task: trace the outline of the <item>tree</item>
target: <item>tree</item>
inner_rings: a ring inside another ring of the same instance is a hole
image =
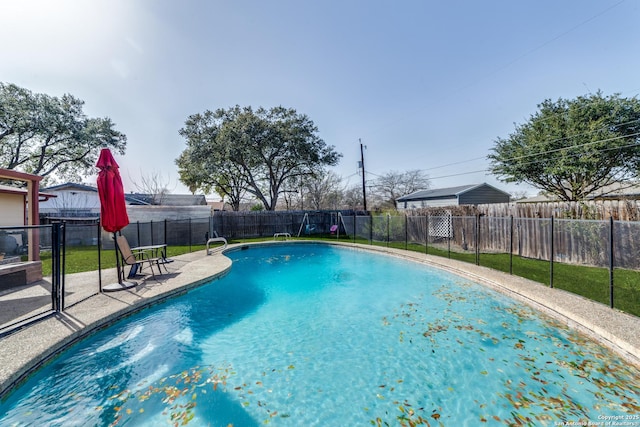
[[[506,182],[527,183],[567,201],[580,200],[597,190],[601,190],[611,184],[623,182],[638,176],[640,161],[640,102],[635,98],[622,98],[617,94],[606,97],[600,92],[571,100],[559,99],[555,102],[547,100],[537,106],[539,110],[526,124],[516,126],[515,132],[505,139],[498,138],[488,158],[491,162],[491,172]]]
[[[305,197],[311,208],[316,210],[325,209],[337,209],[341,201],[343,192],[341,188],[341,177],[332,171],[328,171],[318,176],[308,180],[304,185]]]
[[[375,183],[374,188],[378,196],[383,200],[383,204],[397,209],[397,199],[403,196],[414,192],[420,190],[428,189],[430,185],[430,181],[425,173],[419,170],[409,170],[411,171],[401,172],[392,171],[378,178]]]
[[[351,187],[344,191],[343,196],[343,205],[350,209],[354,210],[363,209],[363,196],[362,187],[356,185]]]
[[[159,172],[153,172],[153,173],[141,176],[140,182],[135,182],[133,183],[137,191],[143,194],[150,195],[152,199],[151,202],[155,205],[163,205],[167,195],[170,194],[169,186],[171,182],[170,178],[163,178]]]
[[[287,188],[286,183],[293,179],[316,174],[324,167],[336,165],[341,155],[317,136],[317,128],[306,115],[299,114],[293,109],[275,107],[268,110],[260,108],[254,112],[251,107],[235,106],[227,110],[219,109],[189,116],[179,133],[186,139],[187,147],[176,161],[182,182],[192,188],[221,190],[225,194],[247,192],[256,197],[264,206],[265,210],[275,210],[279,195]]]
[[[106,146],[124,155],[127,137],[114,129],[114,123],[108,118],[88,118],[82,111],[84,102],[66,93],[60,98],[42,94],[35,94],[28,90],[15,85],[0,82],[0,167],[19,170],[46,177],[80,181],[81,177],[94,173],[96,161],[101,148]]]

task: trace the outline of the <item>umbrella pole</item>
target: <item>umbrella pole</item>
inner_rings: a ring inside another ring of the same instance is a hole
[[[118,283],[122,285],[123,281],[120,266],[120,258],[118,252],[118,246],[116,237],[116,232],[113,233],[114,247],[116,259],[116,266],[118,279]]]
[[[137,286],[137,282],[133,281],[125,281],[124,264],[120,264],[119,249],[116,237],[116,231],[113,234],[114,241],[114,245],[116,257],[116,266],[118,278],[118,282],[104,286],[103,286],[102,290],[107,292],[116,291],[127,289],[132,287]]]

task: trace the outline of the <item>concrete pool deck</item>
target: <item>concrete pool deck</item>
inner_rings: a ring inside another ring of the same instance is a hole
[[[60,313],[48,316],[0,339],[0,397],[4,395],[33,371],[74,342],[130,313],[186,291],[225,274],[232,267],[229,258],[219,254],[207,256],[204,250],[173,258],[176,262],[169,264],[169,273],[155,278],[148,276],[130,289],[115,292],[91,294]],[[550,288],[542,284],[476,265],[420,253],[382,247],[347,243],[334,243],[322,241],[331,244],[391,255],[443,269],[495,289],[529,305],[610,348],[631,363],[640,367],[640,318],[612,309],[607,306],[561,290]],[[96,273],[91,274],[82,273],[66,276],[67,289],[96,288]],[[268,242],[229,245],[227,252],[249,245],[315,242],[290,240],[285,242]],[[103,282],[116,281],[115,269],[103,270]],[[4,307],[10,309],[11,304],[7,304],[5,299]]]

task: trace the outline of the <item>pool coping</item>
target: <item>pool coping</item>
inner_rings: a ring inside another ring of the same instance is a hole
[[[253,246],[292,244],[322,244],[339,246],[352,249],[385,254],[438,268],[487,286],[541,311],[554,319],[586,335],[612,350],[633,365],[640,367],[640,318],[628,314],[577,295],[517,276],[480,266],[437,256],[399,249],[361,244],[307,240],[284,240],[231,244],[223,253],[207,256],[205,250],[176,258],[181,266],[174,275],[143,283],[139,286],[122,291],[97,294],[71,307],[64,312],[47,317],[0,339],[0,399],[4,399],[14,387],[20,384],[39,368],[72,344],[128,315],[188,291],[207,282],[223,276],[230,270],[232,262],[224,254]]]

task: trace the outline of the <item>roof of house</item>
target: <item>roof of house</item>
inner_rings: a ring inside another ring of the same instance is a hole
[[[162,205],[169,206],[182,206],[205,205],[207,204],[206,199],[204,195],[196,195],[168,194],[156,197],[155,199],[161,199]],[[133,205],[154,205],[154,195],[142,193],[125,193],[125,199],[128,204]],[[97,192],[97,187],[85,184],[80,184],[69,182],[49,187],[42,191],[56,191],[68,189],[83,191],[88,191]]]
[[[81,184],[69,182],[61,184],[52,186],[42,189],[48,191],[56,191],[66,189],[72,189],[84,191],[92,191],[97,192],[97,187],[85,184]]]
[[[397,199],[398,202],[417,200],[436,199],[447,198],[453,198],[482,186],[490,187],[497,191],[507,194],[509,194],[505,192],[485,183],[474,184],[459,186],[436,189],[420,190],[410,194],[401,197]]]
[[[27,188],[24,188],[6,185],[0,184],[0,193],[10,194],[14,194],[27,195],[28,193]],[[57,195],[45,192],[46,191],[41,191],[38,193],[39,197],[48,199],[50,198],[57,197]]]

